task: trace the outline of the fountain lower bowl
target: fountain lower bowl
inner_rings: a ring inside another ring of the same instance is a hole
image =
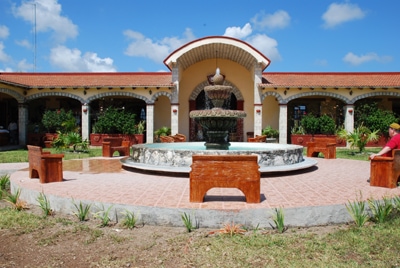
[[[132,155],[121,159],[121,164],[125,167],[138,169],[146,171],[174,173],[190,173],[192,161],[192,155],[257,155],[261,173],[288,171],[303,169],[311,167],[317,164],[315,159],[303,157],[303,146],[286,144],[260,143],[236,142],[231,142],[230,150],[206,150],[203,142],[183,142],[181,143],[157,143],[132,145]]]

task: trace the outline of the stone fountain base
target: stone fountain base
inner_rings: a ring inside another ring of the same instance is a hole
[[[226,155],[250,155],[257,154],[259,163],[261,173],[297,170],[306,168],[317,165],[316,160],[303,157],[303,147],[298,145],[285,145],[281,144],[261,143],[232,142],[229,150],[206,150],[204,146],[204,142],[184,142],[182,143],[164,143],[140,144],[132,146],[133,151],[131,156],[121,159],[121,162],[124,167],[129,167],[149,171],[160,172],[183,173],[190,173],[190,167],[192,163],[192,155]]]

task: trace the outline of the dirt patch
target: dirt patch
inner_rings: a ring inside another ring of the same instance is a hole
[[[184,227],[169,227],[144,225],[133,229],[124,228],[120,223],[114,223],[106,228],[99,227],[99,220],[93,219],[80,223],[75,216],[71,215],[56,214],[41,221],[48,221],[49,225],[40,223],[40,227],[28,231],[18,227],[0,229],[0,267],[194,267],[187,256],[194,251],[192,247],[194,241],[208,244],[207,239],[216,239],[217,234],[211,234],[216,230],[200,229],[188,233]],[[348,227],[345,225],[339,226],[325,226],[305,228],[289,228],[283,235],[305,234],[324,235]],[[39,207],[32,207],[25,212],[41,216],[42,211]],[[272,230],[259,230],[265,234],[275,232]],[[0,207],[9,206],[4,201],[0,201]]]

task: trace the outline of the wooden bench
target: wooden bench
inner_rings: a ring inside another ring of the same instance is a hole
[[[171,136],[159,136],[159,140],[160,138],[161,143],[171,143],[175,142],[175,139]]]
[[[377,156],[371,159],[370,166],[370,186],[376,186],[388,188],[396,188],[398,185],[400,174],[400,150],[393,150],[393,154],[392,157],[387,157]]]
[[[307,157],[318,157],[319,153],[322,153],[326,159],[335,159],[336,157],[336,140],[337,139],[333,138],[315,137],[314,136],[313,141],[307,143]]]
[[[105,157],[112,157],[116,151],[118,152],[120,156],[129,156],[130,150],[130,141],[125,141],[121,138],[117,137],[109,137],[107,138],[103,138],[102,147],[102,156]]]
[[[178,133],[176,134],[172,136],[171,136],[174,140],[174,142],[185,142],[186,140],[186,136],[183,134]]]
[[[260,203],[260,175],[258,161],[258,157],[255,155],[193,155],[190,176],[190,202],[202,202],[207,191],[214,187],[229,188],[237,188],[243,192],[246,198],[246,203]]]
[[[39,178],[40,183],[61,182],[63,181],[63,176],[62,159],[64,156],[64,154],[52,154],[49,152],[43,152],[41,147],[31,145],[27,145],[28,149],[29,171],[29,178]]]
[[[267,136],[265,135],[259,136],[261,135],[257,135],[253,138],[248,138],[248,142],[266,142]]]

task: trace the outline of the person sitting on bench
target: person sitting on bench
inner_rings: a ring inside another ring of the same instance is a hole
[[[391,157],[392,157],[392,151],[395,149],[400,149],[400,135],[398,135],[400,132],[400,125],[396,123],[392,123],[389,127],[389,131],[388,129],[390,139],[386,144],[379,152],[375,154],[371,154],[369,158],[372,159],[376,156]]]

